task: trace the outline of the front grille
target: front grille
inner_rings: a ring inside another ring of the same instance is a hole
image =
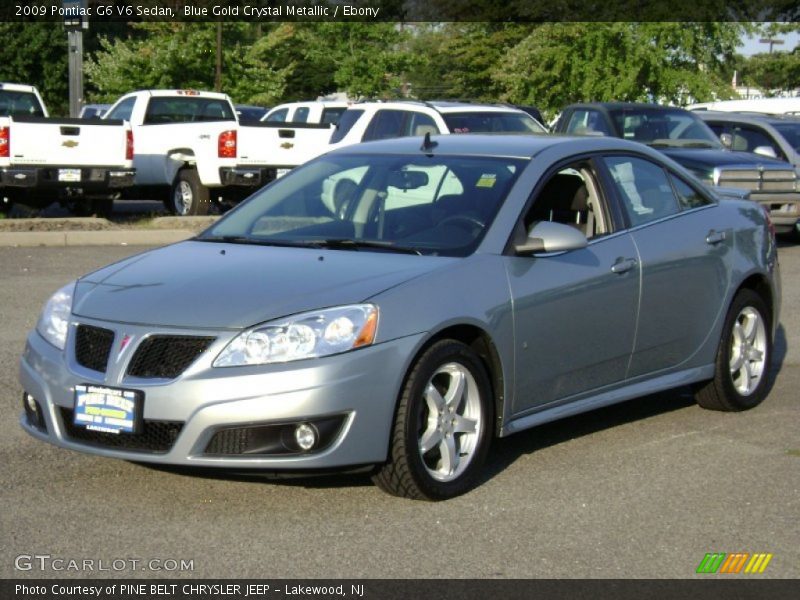
[[[114,332],[110,330],[89,325],[82,325],[77,326],[75,345],[75,353],[76,361],[82,366],[92,370],[105,373],[114,338]]]
[[[60,407],[61,416],[66,434],[71,440],[82,442],[90,445],[107,448],[144,452],[165,453],[170,450],[181,431],[184,422],[170,421],[144,420],[141,432],[136,434],[123,433],[115,434],[90,430],[82,426],[75,425],[73,421],[73,410],[65,407]]]
[[[775,192],[794,192],[796,175],[794,171],[785,169],[766,169],[762,171],[758,169],[750,169],[722,168],[719,173],[718,186],[729,187],[752,191]]]
[[[179,376],[197,357],[205,351],[215,338],[211,337],[160,335],[155,335],[147,338],[140,344],[133,357],[128,369],[128,375],[141,378],[159,378],[172,379]]]

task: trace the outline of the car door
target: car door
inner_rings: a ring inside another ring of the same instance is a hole
[[[716,226],[717,204],[688,181],[646,157],[628,155],[606,156],[603,160],[619,204],[624,209],[641,264],[641,292],[636,340],[630,368],[627,374],[629,378],[675,368],[687,364],[706,341],[716,320],[724,309],[724,302],[730,282],[729,262],[733,243],[733,232]]]
[[[638,304],[640,269],[635,246],[629,234],[616,227],[595,174],[594,161],[586,159],[559,167],[538,186],[521,225],[526,230],[538,221],[547,220],[570,224],[582,230],[588,237],[588,247],[567,252],[526,256],[506,256],[505,261],[513,303],[515,375],[513,412],[517,415],[533,411],[542,406],[622,381],[626,373],[633,348]]]

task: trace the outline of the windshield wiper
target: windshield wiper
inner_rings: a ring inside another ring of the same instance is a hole
[[[312,243],[297,242],[282,240],[261,239],[238,235],[225,235],[219,236],[193,237],[193,241],[250,245],[286,247],[303,247],[316,246]]]
[[[357,250],[361,248],[376,249],[386,250],[390,252],[419,255],[423,253],[415,248],[396,245],[394,242],[375,240],[359,240],[347,238],[331,238],[329,239],[311,241],[308,243],[318,245],[321,247],[332,249],[348,249]]]

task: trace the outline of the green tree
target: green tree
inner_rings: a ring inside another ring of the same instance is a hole
[[[41,93],[50,113],[55,116],[66,115],[69,111],[69,95],[67,37],[63,28],[52,23],[26,23],[0,22],[0,36],[3,40],[3,59],[0,63],[0,81],[35,85]]]
[[[780,91],[787,91],[797,89],[800,85],[800,49],[796,48],[793,52],[778,52],[757,54],[748,58],[742,68],[740,81],[759,88],[767,94],[773,94]]]
[[[449,23],[428,25],[416,31],[411,40],[411,48],[415,55],[422,58],[416,69],[408,74],[412,92],[416,97],[425,99],[446,98],[473,99],[483,101],[495,101],[502,91],[493,75],[505,54],[531,32],[533,26],[526,24],[492,23]]]
[[[748,30],[748,25],[739,23],[645,23],[614,22],[610,23],[549,23],[538,26],[524,39],[507,53],[496,67],[493,76],[503,93],[504,98],[516,103],[533,103],[551,113],[572,102],[583,101],[653,101],[683,104],[694,99],[701,101],[715,97],[729,97],[732,92],[729,81],[720,76],[722,65],[733,56],[742,33]]]

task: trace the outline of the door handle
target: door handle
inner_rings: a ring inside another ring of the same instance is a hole
[[[633,258],[618,258],[617,260],[611,268],[611,271],[616,274],[621,274],[625,273],[629,271],[636,266],[637,260]]]
[[[711,230],[706,237],[706,243],[713,245],[723,242],[726,238],[726,231],[719,231]]]

